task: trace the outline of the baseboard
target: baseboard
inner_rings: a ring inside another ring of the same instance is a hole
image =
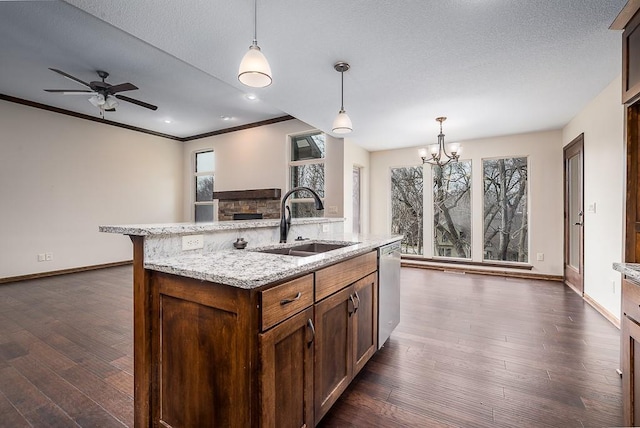
[[[620,320],[613,314],[585,293],[583,295],[583,299],[604,317],[616,327],[620,330]]]
[[[32,274],[10,277],[0,278],[0,284],[5,284],[10,283],[30,280],[54,276],[81,272],[113,267],[129,265],[133,263],[132,259],[127,261],[115,262],[95,265],[80,267],[66,269],[54,271],[36,273]]]
[[[563,276],[559,275],[555,275],[543,274],[520,270],[494,269],[484,269],[471,266],[452,265],[434,264],[412,260],[403,259],[401,262],[401,266],[406,267],[455,272],[494,276],[498,276],[512,278],[530,279],[554,281],[563,281]]]

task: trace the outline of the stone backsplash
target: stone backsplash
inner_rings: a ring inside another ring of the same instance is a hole
[[[280,219],[280,208],[281,204],[279,200],[251,199],[244,200],[220,200],[218,203],[218,221],[225,221],[234,220],[234,213],[257,213],[262,214],[263,219]]]
[[[271,189],[257,189],[230,191],[214,192],[214,199],[218,199],[218,221],[229,221],[234,220],[234,214],[240,213],[245,214],[261,214],[263,219],[280,219],[280,203],[281,189]]]

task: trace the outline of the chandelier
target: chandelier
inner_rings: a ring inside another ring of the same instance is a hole
[[[419,155],[422,159],[423,163],[427,163],[441,167],[451,162],[457,162],[460,156],[461,148],[459,144],[455,143],[449,145],[450,155],[447,151],[444,140],[444,135],[442,131],[442,123],[448,118],[444,117],[439,117],[435,119],[440,123],[440,132],[438,136],[438,143],[430,146],[428,151],[426,147],[419,150]]]

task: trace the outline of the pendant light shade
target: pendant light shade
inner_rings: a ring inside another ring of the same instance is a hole
[[[238,77],[239,81],[247,86],[259,88],[269,86],[272,82],[271,68],[266,58],[257,43],[257,0],[254,0],[254,35],[253,42],[248,51],[244,56],[239,66]]]
[[[271,71],[269,63],[257,44],[250,46],[249,50],[244,56],[240,64],[238,75],[240,82],[248,86],[259,88],[269,86],[272,82]]]
[[[345,111],[341,110],[336,117],[333,122],[332,131],[338,134],[344,134],[352,132],[352,124],[351,120]]]
[[[334,65],[335,70],[341,73],[341,107],[339,112],[337,116],[333,122],[332,131],[337,134],[346,134],[352,132],[352,123],[344,108],[344,84],[343,73],[348,70],[349,70],[350,66],[347,62],[339,62]]]

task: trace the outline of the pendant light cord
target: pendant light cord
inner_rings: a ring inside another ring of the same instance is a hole
[[[254,0],[254,34],[253,45],[257,46],[257,0]]]
[[[344,111],[344,101],[343,103],[344,95],[344,80],[343,75],[344,77],[344,71],[341,71],[341,111]]]

